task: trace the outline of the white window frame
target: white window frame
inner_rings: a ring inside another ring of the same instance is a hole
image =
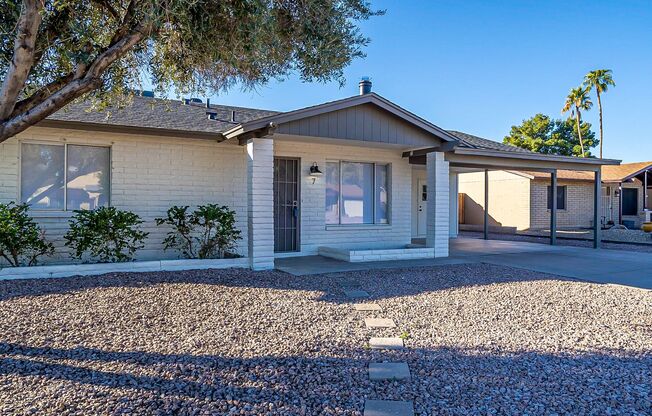
[[[338,203],[338,223],[326,223],[326,228],[332,228],[377,227],[391,226],[391,217],[392,173],[392,164],[387,162],[375,161],[352,160],[332,159],[327,159],[326,163],[338,163],[339,192]],[[374,194],[372,203],[373,205],[373,222],[369,223],[358,223],[344,224],[341,222],[342,214],[342,172],[342,163],[363,164],[369,164],[373,165],[373,185]],[[376,222],[376,210],[377,206],[376,201],[377,197],[376,192],[376,166],[385,166],[387,170],[387,186],[388,190],[387,213],[387,222]]]
[[[68,145],[77,146],[109,148],[109,179],[108,202],[108,206],[112,206],[113,172],[112,165],[113,149],[111,145],[103,144],[80,143],[74,142],[65,142],[41,140],[25,140],[20,142],[18,153],[19,162],[18,165],[18,185],[16,201],[23,204],[22,197],[22,144],[41,145],[60,146],[64,147],[64,176],[63,209],[46,209],[35,207],[31,210],[36,213],[45,215],[55,213],[71,213],[75,210],[68,210],[67,203],[68,149]]]

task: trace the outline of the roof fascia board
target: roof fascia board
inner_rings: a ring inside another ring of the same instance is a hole
[[[512,159],[532,160],[536,160],[554,162],[559,162],[583,165],[591,165],[595,166],[610,165],[619,165],[621,161],[612,159],[580,158],[565,156],[547,155],[535,153],[517,152],[509,152],[493,150],[464,148],[458,147],[452,152],[461,155],[470,155],[492,157]]]

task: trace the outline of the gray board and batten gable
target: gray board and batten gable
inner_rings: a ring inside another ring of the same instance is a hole
[[[364,104],[356,106],[338,110],[280,124],[277,129],[276,133],[301,136],[324,137],[336,139],[385,143],[403,145],[411,147],[418,146],[431,146],[438,142],[433,142],[433,135],[428,133],[404,120],[377,107],[372,104]]]
[[[278,134],[391,144],[403,147],[428,147],[437,146],[443,143],[458,143],[459,139],[445,130],[407,111],[393,103],[374,93],[370,93],[301,109],[278,114],[243,123],[224,133],[226,138],[245,137],[252,132],[267,128],[273,127],[274,134]]]

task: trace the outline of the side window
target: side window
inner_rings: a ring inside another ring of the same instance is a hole
[[[557,210],[566,210],[566,203],[567,199],[566,194],[567,190],[567,186],[557,186]],[[551,186],[547,186],[547,209],[552,209],[552,190]]]

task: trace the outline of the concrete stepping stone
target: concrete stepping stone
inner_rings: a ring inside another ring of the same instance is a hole
[[[344,293],[347,297],[352,298],[365,298],[369,297],[369,293],[365,291],[359,290],[345,290]]]
[[[389,380],[399,380],[410,379],[411,376],[408,364],[403,362],[382,362],[380,363],[370,363],[368,370],[370,380],[374,381]]]
[[[396,326],[395,322],[391,319],[383,318],[365,318],[365,324],[368,329],[375,328],[395,328]]]
[[[383,349],[398,350],[404,348],[404,344],[403,339],[396,337],[372,337],[369,341],[369,345],[371,349]]]
[[[360,304],[355,304],[354,307],[356,311],[381,311],[381,308],[379,304],[373,303],[358,303]]]
[[[413,402],[409,401],[372,400],[365,400],[364,416],[414,416],[414,409]]]

